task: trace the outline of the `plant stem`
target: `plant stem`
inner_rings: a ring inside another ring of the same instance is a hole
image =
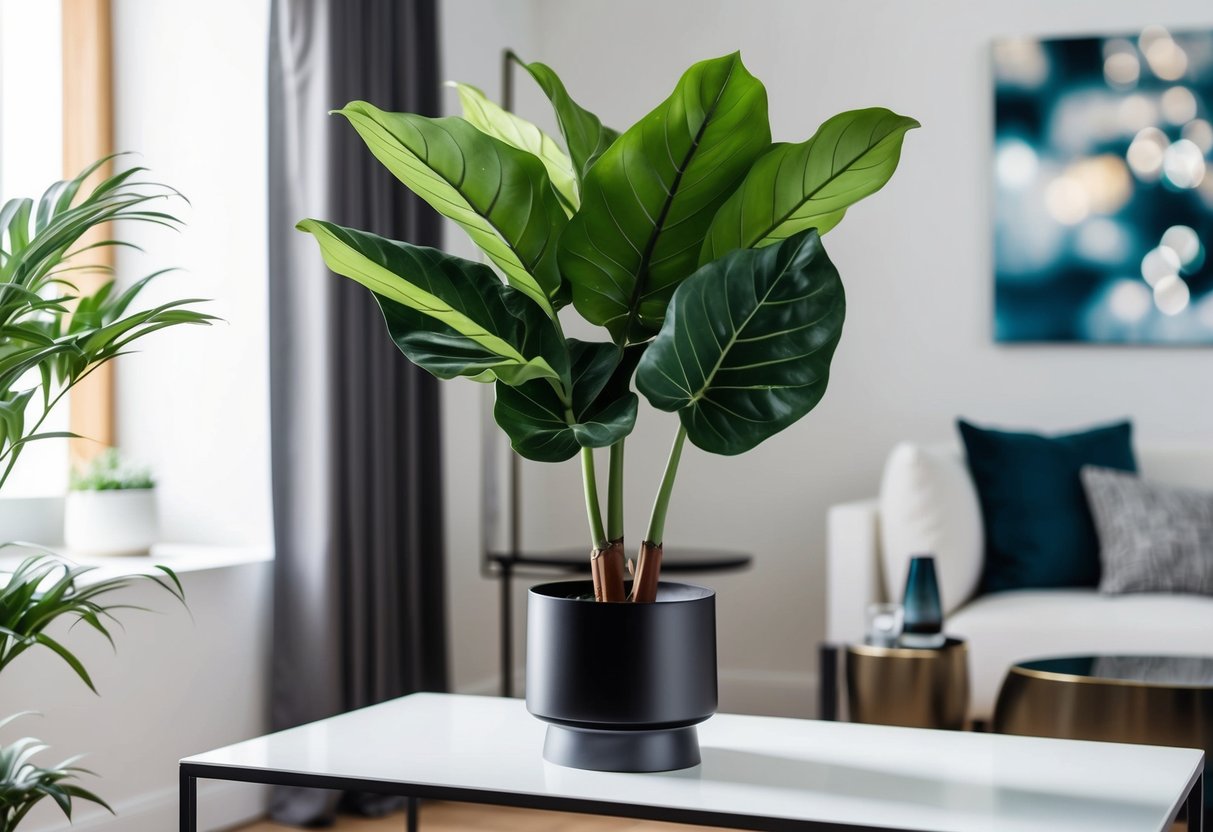
[[[624,439],[620,439],[617,443],[610,446],[607,512],[607,538],[611,541],[621,540],[624,536]]]
[[[601,515],[595,471],[593,452],[591,448],[583,448],[581,452],[583,483],[588,518],[592,541],[592,548],[596,550],[605,548],[607,541]]]
[[[646,538],[646,542],[659,545],[663,543],[664,527],[671,495],[686,435],[686,428],[681,423],[673,443],[658,493],[653,508]]]

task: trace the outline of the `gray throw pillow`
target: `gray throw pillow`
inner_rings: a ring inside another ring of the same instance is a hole
[[[1165,592],[1213,595],[1213,493],[1144,482],[1135,475],[1116,470],[1087,466],[1080,474],[1099,539],[1102,570],[1100,589],[1103,593]]]

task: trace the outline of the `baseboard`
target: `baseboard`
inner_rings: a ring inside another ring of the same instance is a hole
[[[171,788],[113,803],[114,815],[91,809],[81,809],[71,824],[61,816],[54,822],[22,827],[22,832],[162,832],[179,827],[178,790]],[[264,817],[268,806],[268,787],[233,782],[200,781],[198,785],[199,832],[217,832],[241,826]]]
[[[494,675],[466,684],[457,686],[454,692],[461,694],[495,696],[500,694],[500,676]],[[515,671],[514,689],[520,696],[524,686],[525,673],[521,668]]]
[[[809,718],[816,717],[818,677],[814,672],[757,670],[751,669],[724,669],[718,673],[720,708],[726,712]],[[458,692],[476,695],[496,695],[501,687],[499,677],[492,676],[459,687]],[[514,674],[514,689],[520,697],[525,689],[525,671],[519,667]]]
[[[817,713],[817,697],[818,677],[815,672],[758,670],[754,669],[722,669],[718,675],[720,711],[725,712],[804,718],[814,718]]]

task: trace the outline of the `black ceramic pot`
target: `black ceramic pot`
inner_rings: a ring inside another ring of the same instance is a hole
[[[548,724],[543,757],[556,764],[585,769],[636,772],[673,770],[696,765],[701,761],[695,725],[713,715],[718,704],[714,591],[682,583],[660,583],[656,602],[647,604],[593,602],[591,581],[584,580],[541,584],[530,589],[528,603],[526,696],[528,711]]]

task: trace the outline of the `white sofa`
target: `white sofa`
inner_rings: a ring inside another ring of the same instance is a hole
[[[1106,596],[1091,588],[1010,591],[961,599],[945,599],[945,606],[954,607],[945,624],[948,633],[968,639],[970,652],[970,717],[989,720],[1007,668],[1021,660],[1071,654],[1213,654],[1213,597],[1160,594]],[[882,548],[880,498],[832,506],[827,519],[827,639],[837,645],[862,640],[866,605],[872,602],[899,598],[904,574],[886,575],[913,552],[891,553]],[[1136,452],[1141,475],[1144,479],[1213,491],[1213,449],[1139,448]],[[966,515],[976,508],[975,491],[969,503],[952,501],[932,522],[964,526],[975,521]],[[961,451],[933,449],[933,453],[963,468]],[[980,569],[981,547],[964,547],[961,558],[977,557],[978,563],[969,564],[974,575]],[[949,569],[962,572],[952,551]],[[965,468],[961,479],[973,488]]]

